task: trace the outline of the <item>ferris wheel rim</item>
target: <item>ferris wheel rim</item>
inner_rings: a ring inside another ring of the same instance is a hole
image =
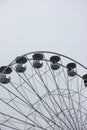
[[[72,61],[73,62],[74,62],[83,68],[87,70],[87,67],[82,64],[76,60],[73,60],[75,59],[68,57],[70,56],[63,55],[63,54],[51,51],[31,51],[33,52],[26,53],[22,55],[18,56],[21,57],[33,54],[38,53],[42,53],[42,54],[46,53],[47,54],[51,54],[59,56],[67,59]],[[2,75],[4,71],[9,67],[14,64],[15,64],[15,60],[17,60],[15,59],[13,60],[11,60],[13,61],[9,63],[2,73]],[[82,80],[83,78],[81,75],[77,74]],[[68,68],[66,66],[60,65],[62,66]],[[33,59],[34,58],[30,59],[33,60]],[[51,61],[49,60],[48,60],[49,62]],[[29,58],[28,60],[30,60]],[[43,60],[44,62],[44,59]]]

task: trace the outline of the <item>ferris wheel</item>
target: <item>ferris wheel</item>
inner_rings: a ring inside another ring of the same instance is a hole
[[[86,75],[87,68],[75,60],[61,54],[53,52],[41,51],[35,51],[37,52],[33,52],[25,54],[14,59],[9,65],[0,67],[0,126],[1,130],[55,130],[87,130],[87,73]]]

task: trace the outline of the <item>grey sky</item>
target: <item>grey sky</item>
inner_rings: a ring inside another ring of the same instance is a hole
[[[87,60],[86,62],[87,56],[86,54],[87,48],[87,1],[85,0],[0,0],[0,58],[0,65],[7,64],[13,60],[17,55],[21,55],[25,53],[37,50],[46,50],[53,51],[67,55],[79,61],[85,65],[87,64]]]
[[[87,0],[0,0],[0,66],[3,65],[9,64],[12,60],[19,55],[20,55],[33,51],[42,50],[46,50],[60,53],[75,59],[80,62],[85,66],[87,66],[87,53],[86,55],[87,49]]]

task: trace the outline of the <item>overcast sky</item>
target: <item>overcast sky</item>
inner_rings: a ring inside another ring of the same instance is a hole
[[[77,60],[86,66],[87,66],[87,14],[87,0],[0,0],[0,65],[2,65],[9,64],[17,55],[21,55],[28,52],[39,50],[45,50],[52,51],[64,54]]]
[[[51,51],[60,53],[75,59],[87,67],[87,0],[0,0],[0,66],[2,65],[6,65],[8,64],[18,56],[29,52],[42,50],[45,51]]]

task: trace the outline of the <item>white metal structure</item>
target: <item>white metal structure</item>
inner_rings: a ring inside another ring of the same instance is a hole
[[[2,130],[6,130],[4,129],[11,130],[87,130],[87,115],[86,117],[87,111],[87,77],[86,72],[87,68],[82,65],[76,61],[70,58],[60,54],[52,52],[40,51],[36,52],[32,52],[21,56],[19,56],[7,66],[4,66],[0,67],[0,126]]]

